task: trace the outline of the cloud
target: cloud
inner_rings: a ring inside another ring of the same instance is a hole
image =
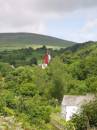
[[[91,20],[87,22],[85,26],[82,28],[81,32],[86,33],[88,33],[95,30],[96,28],[97,30],[97,18],[95,18],[95,19],[91,21]]]
[[[76,11],[81,10],[91,9],[97,7],[97,0],[0,0],[0,32],[2,32],[23,31],[41,33],[46,33],[47,28],[47,23],[53,19],[55,19],[55,20],[64,18],[66,15],[67,14],[69,13],[70,16],[72,16],[72,12]]]
[[[80,9],[93,7],[97,6],[97,0],[93,1],[94,0],[16,0],[0,0],[0,20],[1,22],[11,24],[11,25],[16,24],[21,26],[21,23],[27,25],[25,24],[29,24],[36,23],[36,21],[42,21],[46,18],[52,18],[57,16],[57,17],[62,15],[68,12],[74,11]]]

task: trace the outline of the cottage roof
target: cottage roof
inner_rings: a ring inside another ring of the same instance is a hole
[[[80,106],[85,103],[89,103],[87,102],[94,100],[95,96],[94,95],[90,95],[78,96],[68,95],[64,95],[62,103],[62,105],[67,106]]]

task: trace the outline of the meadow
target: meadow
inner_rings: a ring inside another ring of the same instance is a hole
[[[4,43],[6,44],[2,43],[4,44],[0,44],[0,51],[10,50],[8,51],[12,50],[16,50],[26,48],[32,47],[34,49],[40,48],[44,45],[32,44],[25,44],[27,43],[19,44],[20,43],[15,44],[11,43],[12,44]],[[45,47],[50,48],[51,48],[55,50],[58,49],[58,50],[62,48],[67,48],[63,46],[54,46],[48,45]]]

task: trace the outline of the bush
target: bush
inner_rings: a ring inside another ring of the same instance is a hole
[[[93,101],[88,103],[82,106],[82,107],[79,113],[74,115],[72,118],[72,122],[75,124],[76,130],[86,130],[87,127],[97,127],[97,100],[95,100]]]

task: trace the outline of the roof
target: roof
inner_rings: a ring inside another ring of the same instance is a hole
[[[89,103],[87,102],[94,100],[95,96],[93,95],[86,95],[82,96],[82,95],[77,96],[69,95],[64,95],[62,103],[62,105],[67,106],[79,106],[85,103]]]

